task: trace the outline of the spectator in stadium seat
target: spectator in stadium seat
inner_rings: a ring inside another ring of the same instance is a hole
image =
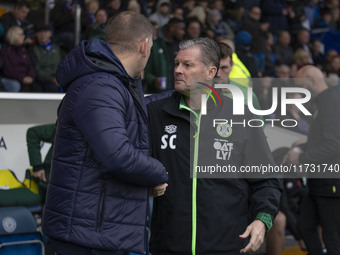
[[[95,15],[99,8],[99,1],[97,0],[90,0],[86,2],[86,10],[84,10],[86,13],[87,21],[88,25],[93,24],[95,21]]]
[[[250,46],[252,41],[252,37],[250,33],[246,31],[239,31],[236,35],[235,41],[236,49],[236,53],[238,57],[246,67],[249,71],[252,78],[256,78],[260,76],[261,76],[260,71],[256,65],[256,61],[253,55],[250,51]]]
[[[36,34],[35,32],[36,40],[36,45],[34,45],[30,51],[31,58],[35,66],[37,82],[41,87],[43,92],[59,92],[60,90],[56,80],[56,71],[60,63],[62,58],[61,51],[59,47],[52,39],[52,32],[50,26],[45,25],[41,25],[36,28]]]
[[[105,40],[105,27],[108,17],[106,12],[105,9],[100,9],[96,12],[95,17],[95,23],[89,25],[85,33],[85,39],[90,40],[94,38]]]
[[[173,75],[174,65],[174,60],[179,50],[179,43],[183,38],[185,34],[185,22],[182,20],[174,18],[172,18],[165,27],[165,31],[164,38],[169,59],[169,89],[173,89],[173,83],[174,79]]]
[[[2,77],[5,78],[10,79],[11,89],[17,90],[18,85],[15,83],[19,82],[21,86],[20,92],[37,92],[41,91],[41,87],[35,82],[36,76],[35,69],[28,52],[23,45],[24,45],[25,34],[22,28],[18,26],[13,26],[7,31],[6,36],[6,43],[3,44],[0,52],[0,56],[3,60]],[[2,79],[5,89],[7,81]]]
[[[312,39],[311,48],[312,58],[315,65],[319,67],[321,69],[323,69],[325,65],[326,59],[322,49],[323,47],[323,45],[320,39],[314,39],[313,41]]]
[[[260,6],[262,14],[261,17],[262,22],[266,22],[270,23],[269,31],[273,34],[274,38],[276,39],[279,32],[283,30],[287,30],[288,29],[287,18],[288,12],[287,8],[286,1],[282,0],[262,0]]]
[[[202,25],[200,21],[195,17],[191,17],[186,19],[186,32],[184,38],[185,39],[192,39],[200,37],[202,30]]]
[[[310,32],[306,29],[300,29],[298,32],[294,45],[294,51],[296,51],[298,49],[303,49],[308,52],[308,63],[310,64],[314,64],[310,47]]]
[[[121,0],[111,0],[106,7],[106,11],[108,16],[108,18],[112,17],[119,13],[121,10]]]
[[[3,15],[0,19],[0,23],[2,23],[4,30],[4,34],[2,35],[5,35],[9,28],[13,26],[19,26],[23,29],[25,34],[25,38],[24,42],[28,44],[34,43],[33,42],[34,34],[34,30],[33,25],[28,22],[26,18],[30,10],[28,3],[24,1],[16,1],[14,7],[13,12],[8,12]],[[5,41],[5,37],[0,37],[0,43]]]
[[[54,37],[55,41],[61,48],[66,54],[74,47],[75,41],[75,20],[76,4],[71,0],[56,0],[55,7],[51,11],[51,22],[53,23],[54,33]],[[82,9],[81,26],[81,31],[85,31],[88,25],[88,20],[86,16],[86,12]]]
[[[157,5],[157,7],[156,11],[152,14],[151,14],[149,18],[150,20],[155,22],[161,27],[165,25],[169,22],[171,14],[171,4],[169,0],[160,0]]]
[[[265,64],[266,42],[266,34],[270,26],[269,22],[262,23],[260,22],[261,18],[261,10],[257,5],[251,8],[249,13],[249,17],[245,19],[243,25],[242,30],[245,30],[250,33],[252,37],[252,41],[250,46],[250,50],[253,54],[256,62],[256,64],[261,73],[264,73],[265,69]]]
[[[290,66],[292,65],[294,61],[294,57],[293,55],[294,53],[292,47],[290,46],[291,40],[291,36],[289,32],[285,30],[284,30],[279,33],[278,40],[277,44],[274,47],[274,51],[278,61],[280,64],[284,64]]]
[[[183,14],[183,8],[179,6],[175,6],[177,7],[174,7],[171,14],[171,18],[173,18],[184,19]]]
[[[220,11],[216,9],[210,9],[209,14],[207,20],[208,26],[215,32],[215,36],[218,38],[219,37],[223,37],[232,40],[234,39],[235,35],[229,24],[225,22],[222,18]]]
[[[310,58],[309,52],[301,48],[298,48],[294,53],[294,63],[291,68],[291,76],[294,78],[298,70],[304,66],[309,64],[309,56]]]

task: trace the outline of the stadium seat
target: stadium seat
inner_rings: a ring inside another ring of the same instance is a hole
[[[34,255],[45,255],[45,249],[44,244],[42,241],[40,232],[37,231],[37,227],[34,219],[31,213],[28,208],[22,207],[2,207],[0,210],[0,255]]]

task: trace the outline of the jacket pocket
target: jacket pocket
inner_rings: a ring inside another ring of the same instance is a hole
[[[102,187],[100,197],[98,206],[97,211],[97,218],[96,231],[99,232],[102,226],[104,213],[105,207],[106,188],[106,182],[104,182]]]

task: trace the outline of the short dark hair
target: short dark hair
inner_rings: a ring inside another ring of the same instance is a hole
[[[16,1],[14,7],[14,9],[20,9],[24,7],[30,8],[29,4],[25,1],[19,0],[20,1]]]
[[[220,51],[221,55],[221,59],[227,59],[225,58],[230,57],[230,59],[232,59],[232,55],[233,51],[231,47],[225,43],[221,42],[216,43],[218,44]]]
[[[146,17],[141,14],[134,12],[129,11],[125,11],[118,14],[114,16],[109,19],[106,25],[105,34],[106,41],[114,48],[121,52],[131,51],[135,49],[139,42],[144,39],[148,37],[151,42],[153,31],[153,27],[150,21]]]
[[[182,41],[179,45],[180,50],[183,50],[193,46],[197,46],[200,47],[201,51],[200,59],[203,64],[203,65],[207,66],[211,64],[216,67],[218,71],[219,67],[220,61],[221,56],[219,47],[215,41],[209,38],[205,37],[201,37],[195,39]]]
[[[166,30],[175,25],[180,23],[184,23],[185,25],[185,21],[181,19],[177,18],[171,18],[168,22],[166,26]]]

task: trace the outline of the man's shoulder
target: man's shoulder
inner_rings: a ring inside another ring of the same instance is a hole
[[[153,94],[146,97],[146,104],[147,104],[149,108],[149,106],[160,105],[167,101],[172,100],[173,100],[173,97],[178,93],[173,90],[169,90],[171,91],[166,91],[161,93]]]

